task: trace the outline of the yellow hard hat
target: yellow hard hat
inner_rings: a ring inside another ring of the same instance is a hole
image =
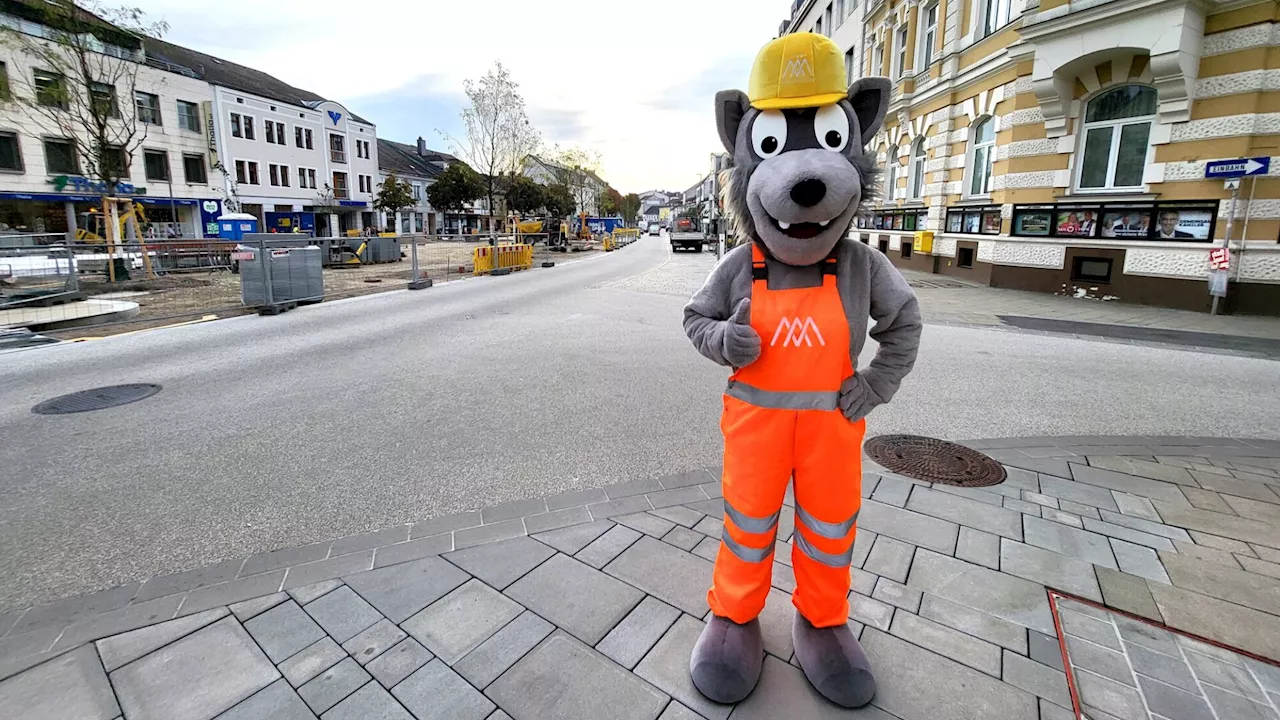
[[[842,52],[828,37],[814,33],[797,33],[785,35],[768,43],[757,55],[749,81],[748,96],[753,107],[761,110],[818,107],[832,104],[846,97],[848,83]]]

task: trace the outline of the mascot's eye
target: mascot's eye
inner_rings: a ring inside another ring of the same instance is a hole
[[[835,104],[823,107],[817,111],[814,118],[815,134],[823,146],[831,151],[842,152],[846,147],[850,129],[848,116],[839,104]]]
[[[786,142],[787,134],[787,120],[781,111],[773,110],[767,110],[761,112],[754,120],[752,126],[752,144],[755,151],[761,158],[768,158],[777,155],[782,149]]]

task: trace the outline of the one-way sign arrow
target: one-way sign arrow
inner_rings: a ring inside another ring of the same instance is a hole
[[[1271,157],[1257,157],[1232,160],[1213,161],[1206,164],[1205,173],[1205,178],[1230,178],[1266,174],[1269,169]]]

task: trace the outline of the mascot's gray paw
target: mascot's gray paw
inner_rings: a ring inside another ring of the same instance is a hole
[[[868,659],[848,624],[826,628],[816,628],[797,612],[793,626],[793,640],[797,659],[810,683],[826,698],[836,704],[848,708],[857,708],[869,704],[877,690]]]
[[[750,325],[750,298],[743,298],[737,305],[732,316],[726,321],[723,339],[723,357],[735,368],[745,367],[758,359],[761,351],[761,337]]]
[[[760,677],[764,653],[762,635],[758,618],[740,626],[729,619],[713,615],[695,645],[691,658],[690,673],[695,687],[707,698],[719,703],[732,704],[745,699],[755,687]]]

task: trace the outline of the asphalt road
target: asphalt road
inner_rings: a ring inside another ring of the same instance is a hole
[[[681,332],[681,307],[715,261],[711,255],[669,255],[663,240],[647,237],[622,251],[557,267],[306,307],[274,318],[252,316],[79,344],[55,345],[0,356],[0,611],[253,553],[312,542],[511,500],[719,464],[719,392],[728,373],[698,356]],[[1280,362],[1087,341],[928,325],[919,364],[895,402],[872,415],[871,432],[912,432],[956,439],[1047,434],[1172,434],[1280,437]],[[29,408],[45,399],[76,390],[127,382],[161,382],[162,393],[129,406],[69,416],[35,416]]]

